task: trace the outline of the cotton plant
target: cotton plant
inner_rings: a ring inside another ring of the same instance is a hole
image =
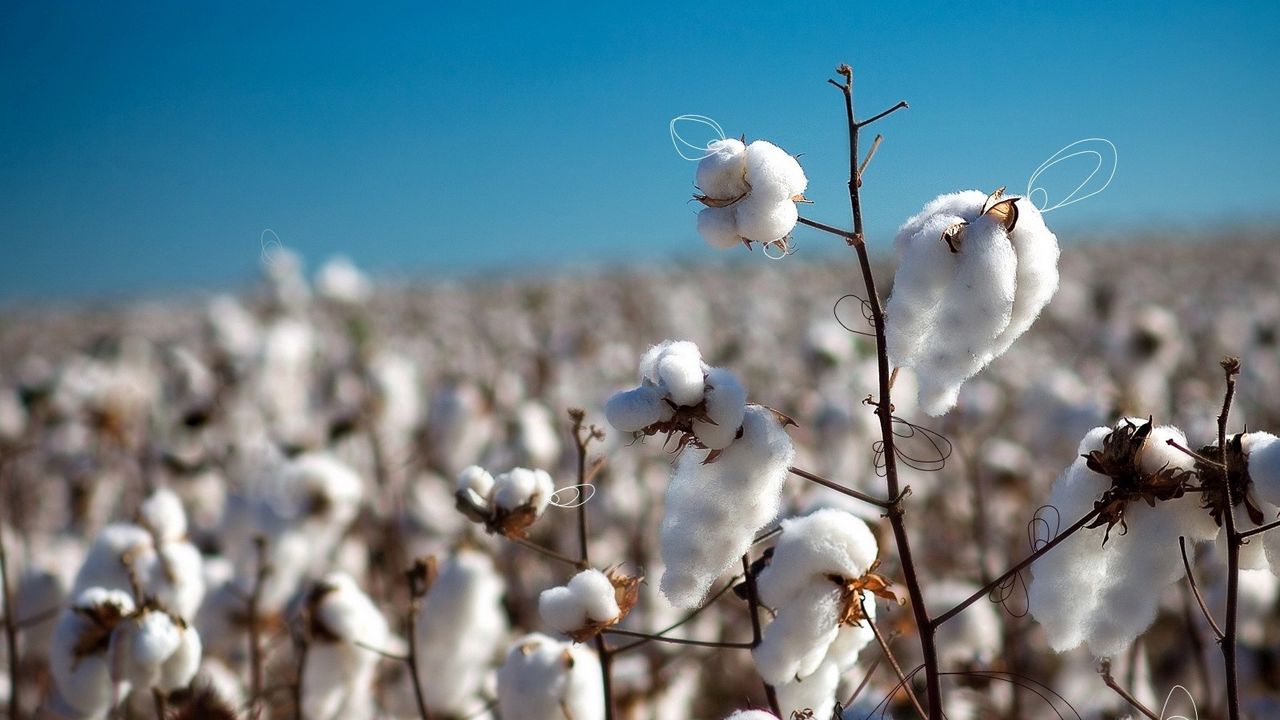
[[[548,509],[555,491],[554,482],[549,473],[540,469],[514,468],[495,477],[482,467],[470,465],[460,473],[457,480],[456,504],[459,510],[472,521],[483,525],[488,532],[515,538],[523,538],[529,527]]]
[[[736,139],[723,139],[709,144],[697,168],[696,180],[700,193],[694,197],[706,206],[698,215],[697,228],[702,237],[715,248],[728,248],[757,241],[766,245],[786,243],[786,239],[798,221],[797,202],[803,202],[807,179],[797,160],[776,145],[764,140],[757,140],[748,144]]]
[[[1003,188],[990,195],[974,190],[943,195],[932,201],[900,228],[894,240],[899,262],[893,290],[885,310],[885,331],[888,355],[894,366],[914,368],[918,377],[920,406],[930,415],[941,415],[955,406],[961,385],[1008,349],[1032,324],[1057,289],[1059,249],[1056,236],[1048,229],[1036,207],[1026,198],[1004,198]]]
[[[757,671],[766,682],[775,685],[785,713],[812,709],[820,717],[835,704],[840,677],[855,664],[858,654],[875,636],[869,624],[874,621],[876,596],[896,597],[885,578],[875,573],[879,546],[865,522],[842,510],[822,509],[801,517],[782,520],[780,537],[767,564],[757,578],[761,603],[775,611],[773,620],[765,627],[760,643],[753,651]]]
[[[503,720],[562,720],[567,717],[576,720],[604,720],[606,699],[602,691],[600,662],[593,652],[580,645],[562,642],[540,633],[533,633],[516,640],[497,675],[498,710]]]
[[[304,623],[308,641],[300,692],[303,716],[319,718],[350,718],[354,720],[371,720],[375,715],[373,688],[380,650],[387,648],[390,635],[387,621],[375,605],[350,576],[337,572],[326,575],[306,592],[299,609],[300,621]]]
[[[624,575],[615,569],[606,573],[590,567],[571,578],[566,585],[553,587],[540,593],[538,604],[540,615],[544,623],[556,631],[565,634],[576,642],[582,642],[619,623],[638,602],[640,578]]]

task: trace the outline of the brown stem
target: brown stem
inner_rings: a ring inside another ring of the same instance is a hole
[[[601,467],[599,463],[593,465],[589,478],[586,460],[591,441],[604,438],[603,432],[593,425],[589,427],[584,426],[585,413],[580,409],[571,409],[569,413],[571,420],[576,452],[577,485],[580,492]],[[601,667],[601,680],[605,703],[605,720],[614,720],[614,704],[612,690],[612,653],[602,634],[597,634],[594,641]],[[587,502],[579,502],[577,508],[578,530],[580,553],[580,567],[585,568],[590,566],[589,556]]]
[[[1222,464],[1215,460],[1210,459],[1178,443],[1175,439],[1170,438],[1166,440],[1166,444],[1201,462],[1217,468],[1224,468]]]
[[[856,240],[856,236],[852,233],[826,224],[803,217],[798,217],[798,223],[838,236],[849,242]]]
[[[1204,617],[1208,623],[1218,642],[1222,642],[1224,634],[1210,612],[1201,594],[1190,563],[1186,549],[1185,537],[1179,536],[1179,544],[1186,576],[1192,593],[1199,606]]]
[[[1201,633],[1201,629],[1194,619],[1194,612],[1191,601],[1191,588],[1187,585],[1182,585],[1183,612],[1187,627],[1189,640],[1196,660],[1195,664],[1201,682],[1200,697],[1213,698],[1211,675],[1207,664],[1206,645]]]
[[[1238,531],[1235,536],[1237,542],[1242,542],[1248,538],[1280,527],[1280,521],[1276,521],[1271,523],[1254,528],[1246,531]]]
[[[824,487],[883,509],[890,509],[892,503],[846,487],[808,471],[795,467],[789,467],[788,471],[792,474]]]
[[[859,187],[862,183],[862,178],[869,164],[873,158],[883,140],[883,135],[877,134],[873,140],[871,147],[859,167],[857,176]]]
[[[1130,693],[1117,683],[1111,673],[1109,660],[1103,660],[1100,672],[1105,684],[1115,692],[1135,709],[1151,720],[1162,720],[1157,714],[1138,700]]]
[[[755,576],[750,570],[750,561],[749,552],[741,557],[748,597],[748,607],[752,628],[752,641],[750,646],[753,650],[760,645],[762,638],[762,631],[759,619],[760,600]],[[773,713],[778,717],[782,716],[776,690],[771,683],[763,682],[767,700]]]
[[[909,107],[907,101],[900,101],[896,105],[880,113],[875,115],[868,119],[857,123],[858,128],[865,127],[900,109],[905,109]],[[851,74],[849,82],[851,83]]]
[[[406,629],[408,636],[408,650],[407,663],[415,696],[416,703],[420,720],[431,720],[419,672],[419,654],[417,642],[417,620],[420,598],[415,597],[411,600],[406,620]]]
[[[694,619],[705,610],[711,607],[715,601],[729,592],[737,581],[739,576],[730,580],[728,584],[712,596],[700,607],[692,611],[680,620],[653,634],[655,636],[660,637],[671,631],[680,627]],[[615,655],[649,643],[652,638],[645,638],[612,648],[610,653]]]
[[[910,680],[906,676],[884,637],[883,637],[873,620],[867,618],[864,598],[859,597],[859,603],[862,607],[863,615],[880,647],[884,657],[888,660],[898,679],[900,685],[906,693],[912,705],[921,718],[926,718],[927,716],[912,688]]]
[[[517,537],[509,537],[510,540],[516,544],[534,551],[546,557],[571,566],[578,569],[585,569],[587,566],[584,561],[574,559],[526,539]]]
[[[1098,514],[1099,510],[1093,509],[1066,530],[1060,533],[1053,539],[989,583],[949,610],[933,619],[931,623],[935,629],[961,612],[969,606],[1030,565],[1036,560],[1050,551],[1059,544],[1091,522]]]
[[[920,639],[921,651],[925,669],[928,710],[930,720],[943,720],[943,713],[935,631],[928,614],[904,522],[897,468],[891,412],[892,405],[890,382],[891,375],[888,358],[885,331],[885,320],[864,240],[865,236],[858,179],[858,136],[860,127],[875,121],[906,105],[905,101],[859,125],[856,119],[853,102],[853,71],[847,64],[838,68],[844,83],[830,82],[842,91],[846,113],[849,149],[849,179],[848,186],[853,223],[853,234],[847,241],[857,253],[875,331],[879,382],[879,400],[876,410],[880,426],[887,495],[895,500],[888,514]]]
[[[266,558],[266,537],[259,535],[253,538],[257,568],[253,586],[247,602],[247,617],[250,663],[250,685],[251,717],[255,720],[261,717],[262,706],[261,701],[263,682],[263,668],[259,621],[259,608],[264,581],[272,570]]]
[[[152,692],[155,711],[157,720],[165,720],[167,713],[167,699],[165,693],[157,688],[153,688]]]
[[[1240,720],[1240,710],[1237,653],[1238,588],[1241,543],[1237,533],[1234,515],[1234,498],[1227,471],[1228,465],[1226,438],[1226,429],[1235,390],[1235,376],[1239,371],[1239,361],[1234,358],[1226,358],[1222,363],[1226,385],[1222,409],[1218,419],[1218,447],[1220,454],[1220,473],[1226,497],[1226,509],[1223,516],[1227,539],[1228,566],[1227,587],[1227,606],[1224,632],[1220,644],[1223,652],[1227,686],[1228,720]]]
[[[680,638],[675,638],[635,631],[626,630],[617,628],[606,628],[602,632],[607,634],[638,638],[672,644],[733,649],[753,649],[753,643],[734,643],[718,641],[708,641]]]

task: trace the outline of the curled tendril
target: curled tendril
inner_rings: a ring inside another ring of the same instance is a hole
[[[1012,617],[1021,618],[1029,615],[1029,590],[1021,572],[1014,574],[991,590],[988,596],[991,602],[998,604]],[[1022,598],[1019,602],[1010,602],[1015,598]]]
[[[1039,507],[1035,512],[1032,519],[1027,523],[1027,535],[1031,551],[1036,552],[1054,539],[1058,535],[1061,525],[1061,514],[1055,506],[1046,504]]]
[[[797,249],[789,236],[778,240],[762,243],[762,251],[766,258],[773,260],[781,260],[796,253]],[[769,253],[772,248],[774,253]]]
[[[934,472],[942,470],[953,453],[953,446],[950,440],[939,432],[921,426],[896,416],[891,416],[894,438],[894,449],[896,458],[903,464],[913,469],[924,472]],[[884,444],[882,440],[873,442],[874,465],[877,476],[883,477],[885,472]],[[902,440],[913,441],[908,443],[898,442]]]
[[[847,300],[857,300],[861,306],[861,311],[866,324],[870,327],[874,328],[874,318],[871,306],[869,302],[857,294],[850,293],[839,298],[834,304],[832,309],[833,315],[838,323],[847,331],[854,334],[870,337],[875,337],[874,333],[855,329],[845,322],[840,315],[840,305]]]
[[[1067,720],[1072,717],[1076,720],[1083,720],[1082,716],[1065,697],[1048,685],[1029,676],[1015,672],[978,669],[974,670],[940,672],[938,677],[967,678],[988,681],[1005,682],[1019,689],[1025,690],[1039,697],[1058,720]],[[875,707],[870,714],[857,720],[868,720],[874,717],[884,717],[889,704],[893,697],[909,683],[924,669],[924,665],[918,665],[909,672],[904,674],[904,679],[896,683]]]

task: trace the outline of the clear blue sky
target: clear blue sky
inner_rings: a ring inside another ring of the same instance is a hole
[[[912,105],[877,127],[887,136],[865,185],[869,229],[882,249],[899,222],[940,191],[1005,184],[1018,191],[1036,164],[1072,139],[1106,136],[1120,148],[1119,173],[1108,192],[1050,216],[1062,235],[1097,228],[1202,228],[1227,218],[1250,223],[1274,220],[1279,206],[1277,124],[1280,113],[1280,7],[1275,3],[874,3],[584,4],[526,7],[435,1],[383,6],[318,2],[275,7],[235,2],[6,2],[0,14],[0,299],[80,298],[236,286],[255,273],[261,230],[271,228],[313,265],[340,251],[376,273],[407,276],[711,257],[693,230],[692,165],[675,156],[666,123],[681,112],[713,115],[731,135],[768,138],[803,157],[816,219],[847,223],[842,115],[836,91],[823,81],[841,60],[856,67],[860,108],[869,114],[904,98]],[[801,251],[829,242],[800,230]]]

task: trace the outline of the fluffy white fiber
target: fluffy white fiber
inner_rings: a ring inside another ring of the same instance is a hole
[[[539,515],[546,509],[555,490],[552,478],[546,471],[539,469],[514,468],[495,477],[492,502],[495,507],[510,511],[529,505],[533,507]]]
[[[539,612],[544,622],[557,631],[566,633],[581,629],[590,623],[613,621],[621,612],[616,600],[615,588],[604,573],[595,569],[587,569],[574,576],[567,585],[548,589],[541,594],[539,600]]]
[[[386,648],[389,636],[387,622],[375,605],[360,589],[352,578],[342,573],[329,573],[321,582],[327,590],[311,609],[313,619],[329,634],[323,641],[313,642],[309,647],[304,671],[302,698],[306,717],[339,717],[363,720],[374,717],[372,691],[375,672],[380,655],[362,645],[374,648]]]
[[[153,688],[168,692],[182,688],[189,684],[199,666],[202,650],[199,636],[193,627],[181,625],[166,613],[158,610],[147,610],[120,622],[112,632],[108,652],[112,676],[118,682],[127,682],[133,689],[144,690]]]
[[[615,428],[622,432],[637,432],[655,423],[669,419],[674,411],[665,401],[661,389],[654,385],[643,385],[632,389],[614,393],[608,400],[605,407],[606,420]]]
[[[746,389],[733,373],[723,368],[710,368],[707,373],[705,399],[709,421],[696,420],[693,424],[693,432],[706,447],[714,450],[723,449],[733,442],[745,414],[747,394]]]
[[[761,710],[743,710],[734,712],[724,720],[779,720],[776,716],[769,712]]]
[[[762,406],[751,406],[746,409],[742,425],[743,435],[727,447],[715,462],[706,464],[698,453],[685,452],[680,458],[666,493],[665,512],[660,531],[661,553],[665,567],[660,583],[661,591],[677,607],[694,608],[705,598],[712,583],[746,552],[756,532],[776,516],[780,505],[782,486],[794,455],[794,448],[789,437],[775,416]]]
[[[1013,233],[1007,233],[999,219],[981,214],[987,194],[973,190],[939,196],[901,227],[895,240],[900,265],[886,310],[886,338],[890,359],[896,366],[916,368],[920,389],[919,402],[929,415],[939,415],[954,407],[961,384],[1006,350],[1033,323],[1058,286],[1057,262],[1059,253],[1056,237],[1047,229],[1038,210],[1025,197],[1015,200],[1019,217]],[[942,239],[943,232],[958,223],[967,223],[959,252],[954,254]]]
[[[602,720],[605,711],[599,662],[594,653],[581,646],[561,642],[542,634],[532,633],[515,642],[498,674],[498,709],[504,720],[562,720],[568,716],[576,720]]]
[[[1060,652],[1085,644],[1095,656],[1108,657],[1122,653],[1155,619],[1162,590],[1184,574],[1177,537],[1186,536],[1190,544],[1213,539],[1218,529],[1206,511],[1199,507],[1199,495],[1189,494],[1181,498],[1157,503],[1154,508],[1141,501],[1130,502],[1125,510],[1126,532],[1119,526],[1113,527],[1104,546],[1104,527],[1077,532],[1030,566],[1033,578],[1029,588],[1030,611],[1043,628],[1050,647]],[[1083,457],[1079,457],[1054,483],[1049,503],[1059,511],[1064,529],[1092,509],[1094,503],[1111,485],[1111,479],[1089,470]],[[1176,468],[1191,468],[1191,458],[1167,445],[1169,438],[1186,447],[1186,439],[1176,427],[1156,426],[1147,439],[1140,464],[1148,472],[1166,465]],[[1091,430],[1078,448],[1081,455],[1100,449],[1110,427]]]
[[[88,717],[104,717],[113,704],[113,684],[108,652],[104,651],[77,657],[76,649],[85,633],[96,631],[97,626],[91,618],[79,612],[109,605],[116,606],[120,615],[134,611],[134,602],[126,592],[95,587],[79,593],[72,606],[61,611],[50,648],[50,666],[55,688],[54,706],[67,714]],[[128,692],[127,682],[121,689],[121,695]]]
[[[1247,455],[1248,472],[1253,483],[1253,491],[1264,513],[1264,523],[1273,522],[1277,517],[1277,508],[1280,504],[1280,438],[1265,432],[1245,433],[1241,440],[1242,449]],[[1250,545],[1262,544],[1267,564],[1275,575],[1280,576],[1280,531],[1269,531],[1254,539]],[[1243,549],[1248,550],[1249,544]]]
[[[782,520],[781,533],[770,564],[761,572],[758,583],[762,602],[774,608],[785,604],[813,580],[834,574],[849,579],[856,579],[867,572],[878,556],[878,544],[864,521],[842,510],[822,509],[805,516]]]
[[[506,585],[488,556],[472,550],[461,549],[445,563],[419,609],[417,623],[419,655],[419,675],[428,707],[435,713],[460,716],[468,715],[476,710],[485,677],[508,630],[506,613],[501,601]]]
[[[768,141],[758,140],[744,147],[740,141],[729,139],[712,143],[697,170],[697,184],[706,197],[723,203],[732,201],[731,205],[704,208],[698,216],[698,231],[708,243],[717,248],[729,248],[744,240],[769,242],[786,237],[796,225],[798,214],[793,198],[802,195],[807,185],[807,178],[796,159]]]

